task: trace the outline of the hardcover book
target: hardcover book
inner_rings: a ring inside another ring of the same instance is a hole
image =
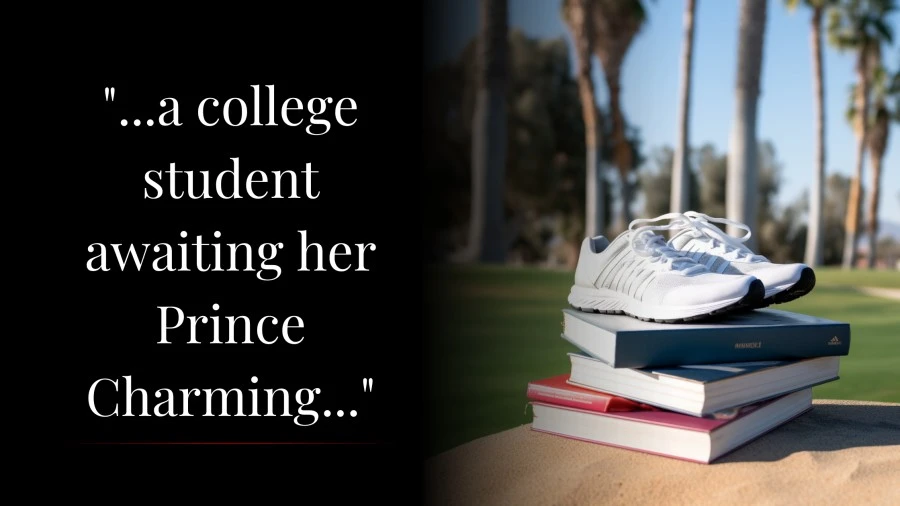
[[[723,419],[703,418],[665,411],[650,411],[600,412],[541,402],[532,401],[534,416],[532,426],[533,430],[591,442],[702,463],[709,463],[807,411],[812,407],[812,389],[805,389],[768,401],[743,407],[735,417]]]
[[[781,360],[795,360],[828,356],[842,356],[849,354],[850,338],[850,327],[848,323],[779,310],[763,309],[727,315],[713,321],[677,325],[642,321],[623,315],[609,315],[589,313],[571,309],[563,309],[563,337],[583,351],[615,368],[638,368],[664,366],[695,365],[735,362]]]
[[[580,353],[570,353],[571,373],[568,382],[576,386],[599,391],[606,395],[620,396],[635,401],[694,416],[707,416],[838,379],[840,357],[824,357],[794,361],[765,361],[660,367],[650,367],[641,369],[613,368],[599,360]]]
[[[641,410],[655,410],[652,406],[633,401],[629,399],[594,390],[573,386],[569,381],[569,374],[564,374],[528,383],[526,394],[530,400],[601,412],[617,412]]]

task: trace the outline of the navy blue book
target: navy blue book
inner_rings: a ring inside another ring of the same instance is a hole
[[[838,379],[840,357],[824,357],[792,361],[764,361],[643,368],[639,369],[613,368],[601,361],[581,353],[570,353],[571,367],[568,384],[597,391],[688,415],[718,418],[727,418],[738,413],[740,407],[797,391]]]
[[[588,313],[572,309],[564,309],[562,337],[588,354],[615,368],[634,368],[776,360],[795,360],[828,356],[843,356],[849,354],[850,338],[850,324],[817,317],[772,309],[763,309],[728,315],[713,321],[685,324],[675,324],[646,322],[627,316]]]

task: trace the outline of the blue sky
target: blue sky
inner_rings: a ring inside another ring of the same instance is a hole
[[[769,0],[758,121],[759,140],[772,140],[783,165],[781,192],[777,202],[787,205],[810,186],[814,160],[813,104],[808,10],[787,11],[780,0]],[[622,77],[624,111],[629,122],[640,128],[646,150],[676,143],[677,101],[684,1],[672,0],[647,1],[649,20],[633,43],[624,63]],[[736,68],[738,0],[698,0],[695,33],[690,131],[692,146],[713,143],[721,153],[726,149],[733,111],[733,87]],[[852,173],[855,159],[855,137],[844,117],[849,87],[854,81],[852,53],[841,54],[825,44],[824,72],[825,78],[827,172]],[[459,0],[455,2],[443,2],[437,15],[440,44],[431,58],[443,60],[456,57],[464,46],[478,31],[478,0]],[[559,0],[509,0],[511,27],[520,29],[528,35],[545,38],[564,37],[571,44],[568,32],[560,17]],[[880,219],[900,222],[900,125],[894,124],[883,166]],[[885,55],[888,65],[895,66],[898,59],[897,40]],[[895,14],[889,21],[900,40],[900,21]],[[603,84],[597,87],[598,100],[605,103],[608,95]],[[871,168],[867,158],[863,183],[868,186]],[[600,71],[595,64],[595,82],[602,83]]]

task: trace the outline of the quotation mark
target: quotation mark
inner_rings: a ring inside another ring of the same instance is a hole
[[[115,87],[105,87],[105,98],[107,102],[114,101],[115,93]],[[135,126],[140,126],[142,122],[140,119],[134,119],[131,123]],[[120,120],[120,125],[124,127],[129,124],[129,120],[125,119]],[[149,119],[144,123],[148,126],[154,126],[154,119]]]
[[[363,378],[363,390],[371,393],[372,389],[373,379],[371,378]]]

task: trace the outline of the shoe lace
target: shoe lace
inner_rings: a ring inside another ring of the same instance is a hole
[[[690,227],[691,220],[680,213],[669,213],[652,219],[636,219],[630,223],[628,229],[631,233],[630,240],[630,246],[637,255],[650,258],[650,262],[659,263],[671,270],[681,272],[686,275],[698,272],[708,271],[708,269],[669,245],[663,236],[653,233],[657,231],[686,228]],[[651,223],[668,219],[672,221],[662,225],[649,225]]]
[[[723,218],[714,218],[702,213],[687,211],[682,215],[688,220],[693,236],[697,239],[708,241],[713,248],[721,251],[721,256],[729,260],[745,260],[751,262],[764,262],[769,260],[765,257],[755,253],[743,244],[751,237],[752,233],[749,226],[740,222]],[[746,231],[745,235],[737,237],[728,234],[712,223],[718,223],[731,226]]]

